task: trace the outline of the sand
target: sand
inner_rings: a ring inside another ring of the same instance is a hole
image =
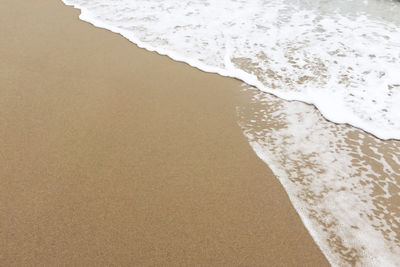
[[[28,1],[16,0],[2,3],[0,21],[0,81],[0,266],[115,265],[203,265],[324,266],[328,263],[306,230],[282,187],[266,165],[253,152],[238,125],[235,107],[243,98],[240,92],[241,82],[200,71],[166,57],[140,49],[122,37],[78,20],[78,11],[55,0]]]

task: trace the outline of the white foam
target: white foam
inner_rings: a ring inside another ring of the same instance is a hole
[[[81,18],[96,25],[121,34],[139,46],[187,63],[205,71],[238,78],[262,90],[288,100],[298,100],[315,105],[326,118],[334,122],[351,124],[384,139],[400,139],[400,54],[400,5],[392,1],[358,1],[346,0],[326,1],[288,0],[268,1],[256,0],[252,1],[236,0],[197,0],[186,2],[175,0],[162,1],[152,0],[118,0],[62,0],[82,10]]]
[[[396,206],[400,193],[400,141],[382,141],[355,128],[339,125],[326,121],[312,106],[299,102],[284,101],[271,95],[254,91],[250,106],[246,103],[238,108],[239,123],[257,155],[266,162],[285,188],[292,202],[312,236],[333,266],[355,265],[360,266],[397,266],[400,261],[400,207]]]

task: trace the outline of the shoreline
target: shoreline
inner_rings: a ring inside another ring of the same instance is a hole
[[[2,148],[1,184],[1,238],[6,241],[0,247],[0,261],[5,265],[105,265],[109,264],[168,265],[304,265],[328,266],[327,261],[306,230],[279,181],[252,150],[237,123],[235,107],[240,98],[240,81],[192,69],[187,65],[139,48],[121,36],[78,20],[79,11],[65,5],[60,1],[43,0],[38,3],[27,3],[19,0],[5,4],[2,22],[5,27],[0,53],[4,59],[0,66],[1,78],[6,86],[0,97],[0,144]]]
[[[307,229],[325,255],[332,264],[339,264],[343,261],[353,264],[356,262],[368,262],[385,261],[384,265],[388,264],[386,261],[390,258],[396,262],[396,253],[390,253],[391,249],[396,249],[396,242],[395,238],[399,235],[395,229],[396,225],[391,222],[390,219],[381,219],[380,215],[371,214],[370,210],[383,210],[379,206],[379,196],[372,196],[368,195],[368,187],[356,188],[352,188],[351,184],[343,184],[343,187],[337,188],[337,180],[324,175],[320,176],[319,170],[311,177],[300,169],[296,170],[294,175],[299,178],[298,182],[309,179],[321,180],[321,178],[325,179],[325,183],[330,184],[329,189],[335,191],[341,191],[346,187],[350,195],[347,197],[352,198],[352,191],[356,190],[359,198],[369,201],[372,207],[367,208],[361,203],[353,203],[350,205],[356,205],[359,214],[363,214],[369,218],[373,218],[392,230],[390,234],[394,239],[390,238],[389,235],[384,234],[381,239],[377,238],[373,243],[364,243],[360,240],[354,240],[354,246],[348,247],[339,240],[343,240],[352,243],[344,232],[351,236],[355,233],[354,229],[359,229],[358,232],[368,232],[375,236],[380,236],[379,230],[370,229],[366,229],[362,226],[364,222],[358,222],[358,219],[353,218],[351,225],[343,225],[338,229],[326,229],[323,221],[319,221],[318,217],[314,217],[313,213],[316,212],[315,207],[306,207],[310,201],[316,201],[315,197],[313,197],[302,200],[302,193],[293,193],[299,189],[299,184],[291,188],[289,181],[285,181],[288,177],[281,171],[291,172],[284,163],[280,168],[276,168],[276,162],[272,159],[282,159],[285,161],[293,156],[284,152],[280,155],[275,155],[271,158],[268,154],[271,153],[270,148],[280,142],[277,139],[268,145],[262,144],[264,139],[277,134],[267,134],[272,130],[271,126],[276,125],[276,123],[286,123],[279,117],[269,121],[273,124],[264,125],[264,123],[260,121],[254,126],[261,127],[266,131],[262,137],[258,131],[252,135],[248,135],[248,126],[253,127],[253,121],[248,122],[246,126],[242,129],[255,153],[274,170],[275,175],[278,175],[280,181],[288,194],[292,204],[296,209]],[[338,130],[338,133],[320,132],[318,139],[323,136],[326,138],[330,135],[336,136],[337,140],[329,140],[327,143],[331,144],[333,151],[339,152],[335,146],[339,145],[345,141],[348,150],[356,152],[360,149],[364,150],[366,149],[352,145],[353,141],[354,132],[359,132],[359,137],[358,142],[362,142],[372,137],[374,145],[370,148],[378,153],[375,155],[362,155],[362,153],[354,158],[354,154],[342,155],[334,155],[333,157],[337,159],[340,164],[334,168],[325,170],[331,173],[337,170],[347,169],[346,174],[354,173],[354,170],[359,165],[355,164],[350,167],[341,159],[348,157],[352,158],[351,162],[355,161],[357,162],[366,157],[368,162],[375,157],[381,158],[383,165],[387,164],[391,165],[391,157],[397,158],[396,151],[391,151],[397,147],[395,143],[384,141],[374,138],[370,135],[353,127],[347,126],[343,124],[328,123],[325,127]],[[374,185],[377,180],[380,180],[380,176],[389,176],[380,186],[382,190],[387,191],[385,187],[385,183],[390,183],[394,177],[398,177],[396,174],[396,166],[392,169],[383,170],[377,174],[373,172],[369,173],[365,173],[365,169],[361,168],[356,171],[361,175],[354,178],[366,181],[369,185]],[[342,218],[337,221],[342,216],[339,214],[334,215],[335,211],[335,207],[344,205],[340,202],[328,204],[329,203],[320,204],[325,205],[327,210],[323,210],[321,219],[332,221],[332,228],[348,219]],[[308,108],[304,107],[300,113],[308,114],[307,120],[316,120],[317,128],[327,122],[325,119],[317,119],[319,112],[313,113],[315,106]],[[386,255],[381,255],[376,258],[365,258],[361,255],[369,255],[381,247],[386,247]],[[327,159],[323,151],[318,151],[319,147],[312,144],[307,146],[319,155],[318,158],[321,163]],[[86,11],[79,17],[83,20],[97,25],[98,19],[93,21]],[[180,61],[178,56],[178,58],[162,50],[156,49],[150,47],[150,51],[156,50],[157,54],[171,56],[174,61]],[[301,189],[306,191],[315,190],[317,195],[321,194],[321,200],[323,203],[326,192],[319,192],[318,188],[312,188],[308,187]],[[387,202],[389,210],[392,202],[396,203],[395,196],[387,192],[392,197]],[[300,155],[304,155],[308,149],[304,148],[294,152]],[[309,163],[309,159],[304,159],[295,164],[293,165]],[[194,62],[183,60],[191,66],[199,66]],[[295,107],[290,107],[279,111],[285,113]],[[259,139],[255,147],[253,136],[258,136]],[[111,30],[124,36],[126,34],[116,29]],[[380,168],[378,164],[372,164],[370,167],[374,169]],[[348,250],[353,251],[351,257],[344,253]],[[108,26],[101,24],[97,26],[110,30]],[[358,212],[349,210],[345,213],[354,214]],[[378,154],[381,149],[388,151],[383,154]],[[147,46],[139,42],[139,47],[146,48]],[[132,39],[128,38],[131,42],[136,43],[136,37]],[[299,201],[305,201],[304,206],[299,205]],[[299,138],[299,134],[294,134],[292,138]],[[314,133],[314,129],[309,129],[309,134]],[[330,214],[328,219],[326,213],[328,209]],[[340,176],[344,178],[339,171],[336,177]],[[283,105],[289,104],[289,102],[283,101]],[[289,121],[287,127],[293,127]],[[302,142],[308,142],[309,136]],[[292,103],[289,105],[296,105],[301,103]],[[268,98],[267,94],[259,93]],[[274,114],[269,115],[265,114],[266,118]],[[311,222],[316,219],[316,224]],[[216,72],[224,76],[224,73]],[[249,106],[250,100],[245,106]],[[284,116],[288,115],[292,116],[287,112]],[[237,122],[243,126],[243,122]],[[319,161],[310,164],[312,166]],[[346,230],[346,226],[352,228]],[[261,151],[259,146],[264,147]],[[270,99],[273,103],[277,101]],[[317,138],[314,134],[312,138]],[[396,218],[396,213],[392,215]],[[335,161],[331,163],[336,165]],[[368,178],[374,177],[373,180]],[[236,109],[240,108],[236,105]],[[295,129],[292,133],[296,133]],[[317,141],[315,144],[321,143]],[[244,108],[241,105],[240,109]],[[305,124],[301,123],[299,126]],[[393,155],[390,151],[394,152]],[[310,213],[308,216],[307,211]]]

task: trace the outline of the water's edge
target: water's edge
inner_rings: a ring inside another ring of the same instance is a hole
[[[254,139],[254,135],[253,128],[249,129],[243,122],[238,123],[244,130],[245,135],[248,139],[251,146],[255,152],[263,161],[267,163],[285,189],[293,205],[297,211],[303,223],[318,246],[332,265],[341,266],[343,262],[350,263],[355,259],[365,258],[369,260],[363,264],[380,264],[384,263],[390,265],[390,262],[394,262],[392,257],[388,255],[388,262],[381,258],[377,260],[374,255],[364,253],[361,245],[358,251],[352,251],[348,252],[350,245],[341,240],[336,244],[332,245],[335,249],[344,250],[343,255],[337,256],[329,246],[326,241],[326,236],[321,231],[315,221],[310,220],[310,210],[300,202],[297,194],[304,193],[298,191],[302,189],[295,188],[297,182],[302,183],[303,181],[295,181],[290,178],[281,178],[284,177],[289,177],[287,171],[283,169],[277,159],[271,157],[276,155],[263,145],[264,140],[260,141],[263,137],[258,135],[258,139]],[[68,0],[62,0],[64,4],[69,5],[81,10],[80,19],[89,23],[97,27],[106,29],[121,35],[139,47],[168,57],[176,61],[182,62],[205,72],[218,74],[222,76],[238,79],[249,85],[257,88],[263,92],[269,93],[287,101],[301,102],[315,106],[318,110],[326,119],[339,124],[337,127],[341,129],[348,126],[343,124],[350,124],[356,128],[360,132],[362,131],[368,135],[368,128],[364,125],[360,125],[356,122],[342,121],[336,121],[325,114],[311,101],[301,96],[300,94],[293,98],[293,94],[287,94],[269,89],[254,76],[239,69],[234,66],[228,53],[224,62],[227,69],[209,66],[196,59],[189,59],[171,51],[158,48],[152,46],[147,43],[142,42],[130,32],[104,23],[96,19],[87,8],[74,4],[69,3]],[[369,134],[384,140],[393,140],[392,136],[384,133]],[[332,231],[337,230],[337,228],[332,228],[327,232]],[[349,176],[353,175],[352,170],[349,170]],[[268,141],[275,140],[269,136]],[[354,188],[349,188],[349,194]],[[368,252],[374,251],[374,246]],[[396,139],[400,139],[400,135],[395,137]],[[347,256],[349,261],[345,261]]]

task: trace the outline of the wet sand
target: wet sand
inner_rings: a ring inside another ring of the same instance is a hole
[[[245,101],[240,93],[240,81],[206,73],[139,48],[120,36],[78,20],[78,11],[55,0],[27,1],[17,0],[3,3],[1,9],[0,60],[0,240],[0,266],[111,265],[208,265],[321,266],[329,265],[303,225],[282,187],[265,164],[253,152],[237,123],[236,104]]]

